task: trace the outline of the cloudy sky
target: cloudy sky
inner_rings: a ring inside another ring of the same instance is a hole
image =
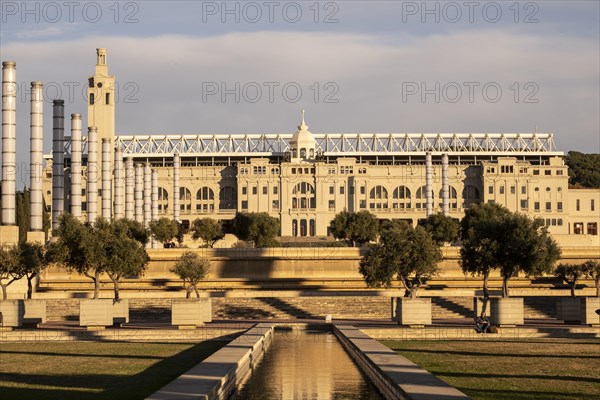
[[[553,132],[559,149],[600,153],[600,6],[598,1],[476,2],[344,1],[319,2],[313,1],[223,1],[26,2],[1,0],[0,59],[17,61],[18,99],[18,163],[27,162],[29,129],[29,81],[38,80],[45,82],[45,153],[51,150],[51,100],[60,96],[65,100],[67,114],[81,112],[86,119],[85,81],[93,74],[97,47],[107,47],[109,71],[116,76],[118,86],[116,134],[289,133],[297,128],[301,109],[306,109],[308,125],[313,132],[521,132]]]

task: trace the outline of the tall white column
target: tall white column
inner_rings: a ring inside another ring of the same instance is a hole
[[[111,168],[111,140],[108,138],[103,138],[102,141],[102,207],[102,217],[107,220],[111,220],[112,191]]]
[[[81,114],[76,113],[71,115],[71,213],[75,218],[80,218],[82,211],[81,206],[82,198],[81,194],[82,184],[81,163],[82,159],[82,146],[81,137],[82,125]]]
[[[135,197],[134,193],[135,189],[135,172],[133,158],[131,157],[127,157],[125,165],[125,218],[132,221],[135,217]]]
[[[12,61],[6,61],[2,63],[3,68],[2,73],[2,177],[2,194],[1,199],[2,225],[16,225],[15,198],[16,158],[16,95],[17,91],[16,74],[16,63]]]
[[[173,200],[173,218],[175,221],[179,221],[180,217],[180,170],[179,172],[180,164],[180,154],[174,154],[173,163],[173,196],[172,194]]]
[[[124,192],[125,186],[123,160],[123,156],[121,147],[117,146],[115,150],[114,180],[114,219],[120,219],[124,217]]]
[[[143,223],[143,165],[138,162],[135,166],[135,209],[134,207],[135,220],[138,222]]]
[[[96,127],[88,127],[88,151],[87,174],[87,186],[86,190],[87,200],[87,221],[91,223],[95,222],[97,215],[98,182],[99,177],[98,154],[98,133]]]
[[[444,215],[448,217],[450,209],[449,204],[449,187],[448,164],[448,153],[444,153],[442,156],[442,210]]]
[[[144,175],[143,198],[143,222],[145,227],[148,228],[151,220],[151,211],[152,203],[151,205],[152,198],[151,175],[152,171],[149,163],[146,163],[144,167]]]
[[[432,214],[433,210],[433,200],[432,177],[433,173],[432,158],[431,152],[426,152],[426,191],[425,195],[426,201],[426,217],[428,217]]]
[[[58,218],[64,211],[64,100],[57,99],[53,101],[53,163],[52,198],[52,230],[58,229]]]
[[[43,161],[43,82],[35,81],[31,83],[31,99],[30,122],[30,167],[31,171],[30,180],[30,231],[43,231],[43,223],[42,175]]]

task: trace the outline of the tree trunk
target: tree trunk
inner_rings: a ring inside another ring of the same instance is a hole
[[[502,292],[503,290],[502,297],[504,298],[508,298],[509,296],[508,284],[509,282],[510,277],[503,276],[503,281]]]
[[[27,299],[32,299],[32,293],[33,289],[32,284],[32,280],[35,276],[35,275],[31,277],[27,277],[28,290],[27,291]]]
[[[119,300],[119,278],[114,276],[110,276],[111,279],[113,283],[114,289],[114,300],[117,301]]]
[[[483,289],[484,299],[489,299],[489,273],[485,273],[483,277],[484,278],[483,283]]]
[[[571,296],[574,297],[575,297],[575,293],[576,281],[573,281],[572,284],[569,285],[570,287]]]
[[[94,282],[94,295],[93,299],[98,299],[99,297],[99,274],[100,276],[99,272],[95,272],[93,280]]]
[[[194,286],[194,291],[196,295],[197,298],[201,297],[199,295],[199,294],[198,290],[195,284]]]
[[[7,300],[7,284],[0,284],[0,286],[2,289],[2,298],[3,300]]]
[[[191,288],[189,287],[187,288],[186,289],[186,299],[189,299],[191,295]]]
[[[596,279],[595,283],[596,289],[596,295],[599,299],[600,297],[600,279]]]

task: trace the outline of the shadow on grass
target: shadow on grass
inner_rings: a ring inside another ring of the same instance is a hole
[[[567,376],[545,375],[534,375],[520,374],[516,375],[510,374],[499,374],[481,373],[459,372],[438,371],[431,369],[428,371],[437,376],[468,378],[489,379],[487,378],[514,379],[512,378],[551,380],[553,381],[558,380],[582,382],[596,383],[600,384],[600,379],[589,377]]]
[[[98,400],[102,399],[121,400],[144,399],[200,362],[225,345],[226,341],[206,341],[197,344],[172,356],[165,358],[151,365],[143,371],[134,375],[126,375],[121,371],[117,371],[113,374],[57,374],[39,375],[12,373],[3,373],[0,379],[0,389],[2,400],[20,400],[24,399],[51,400],[57,399],[66,400]],[[15,384],[47,386],[49,388],[14,387]],[[117,355],[113,357],[139,359],[141,356],[130,356]],[[161,356],[147,356],[148,359],[156,358],[160,360]],[[60,354],[48,353],[52,355],[67,356],[66,354]],[[69,356],[79,357],[78,353]]]
[[[448,354],[453,355],[473,356],[482,357],[505,357],[528,358],[558,358],[571,359],[575,358],[590,359],[600,359],[600,355],[596,356],[573,354],[560,355],[554,354],[524,354],[502,353],[478,352],[444,350],[431,350],[408,348],[400,348],[396,347],[391,349],[395,351],[422,353],[430,353],[438,355]]]
[[[590,393],[578,393],[556,392],[525,391],[521,390],[491,389],[475,389],[464,387],[460,387],[456,386],[456,388],[474,398],[502,400],[512,400],[516,399],[523,400],[548,400],[571,399],[586,399],[590,400],[600,398],[597,396],[589,397]]]

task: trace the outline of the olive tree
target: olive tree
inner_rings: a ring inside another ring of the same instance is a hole
[[[585,273],[587,278],[594,280],[595,284],[596,292],[596,296],[600,299],[600,261],[589,260],[584,263],[584,267]]]
[[[238,212],[236,215],[233,223],[236,236],[242,240],[251,241],[255,247],[259,248],[270,247],[274,247],[279,245],[275,238],[276,235],[279,229],[279,219],[270,216],[266,213],[252,213]]]
[[[200,281],[206,277],[210,270],[210,260],[201,257],[196,253],[188,251],[184,253],[175,264],[173,268],[169,271],[179,276],[182,279],[184,288],[186,291],[186,298],[190,298],[192,290],[195,292],[197,297],[200,297],[197,286]]]
[[[378,221],[375,215],[366,210],[357,212],[349,212],[344,210],[336,215],[330,223],[330,229],[333,236],[338,239],[345,240],[354,247],[367,243],[376,239],[378,234]]]
[[[7,300],[8,296],[7,291],[9,285],[22,278],[21,269],[19,268],[20,250],[17,246],[0,245],[0,286],[2,290],[2,299]]]
[[[436,243],[440,245],[444,243],[452,243],[459,239],[460,227],[458,220],[442,214],[432,214],[427,219],[419,221],[419,223],[425,230],[429,232]]]
[[[213,248],[216,242],[224,237],[224,234],[222,228],[221,223],[211,218],[205,218],[201,219],[197,218],[199,219],[194,220],[191,229],[192,233],[192,237],[195,241],[200,238],[211,248]]]
[[[178,233],[178,226],[176,222],[166,217],[161,218],[150,222],[149,224],[149,228],[155,239],[162,243],[170,242]]]
[[[561,264],[556,267],[554,271],[555,275],[567,284],[570,288],[571,296],[575,297],[575,291],[578,280],[586,276],[586,263],[578,264]]]
[[[52,252],[48,247],[53,247],[51,244],[46,246],[38,243],[23,242],[19,244],[19,256],[18,265],[19,275],[27,279],[28,288],[27,293],[27,298],[31,300],[33,291],[33,279],[39,275],[51,262]]]
[[[441,251],[428,232],[421,227],[414,228],[407,223],[395,221],[389,224],[381,233],[379,242],[370,248],[360,264],[360,271],[369,287],[385,286],[389,287],[394,279],[401,281],[405,289],[405,297],[415,298],[419,288],[438,272],[438,263],[442,258]]]

